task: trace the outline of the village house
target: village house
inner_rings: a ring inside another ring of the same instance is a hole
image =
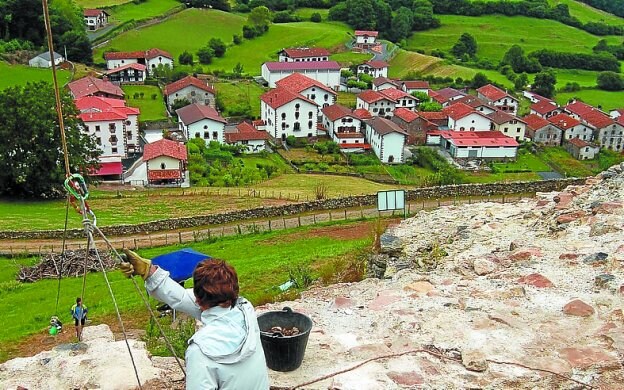
[[[542,144],[546,146],[557,146],[561,145],[563,131],[559,128],[554,126],[547,120],[536,114],[531,114],[523,118],[526,124],[526,137],[536,143]]]
[[[86,28],[90,31],[94,31],[107,26],[109,22],[108,17],[109,19],[110,14],[106,11],[101,9],[84,9],[83,13],[84,21]]]
[[[82,120],[85,126],[82,130],[93,138],[98,148],[102,153],[100,157],[100,169],[90,174],[94,176],[115,176],[120,178],[122,174],[122,168],[121,159],[128,157],[128,153],[137,153],[141,151],[141,146],[139,138],[138,116],[141,111],[137,108],[127,107],[124,100],[98,97],[94,96],[85,96],[75,100],[75,104],[80,113],[78,117]]]
[[[505,135],[513,138],[520,142],[525,140],[526,124],[523,120],[502,111],[497,111],[487,115],[492,122],[490,130],[495,131],[500,131]]]
[[[340,83],[340,65],[334,61],[313,61],[309,62],[267,62],[262,65],[261,70],[262,77],[270,88],[275,88],[278,81],[294,73],[300,73],[321,83],[333,90],[338,90]]]
[[[220,116],[218,112],[212,107],[196,103],[185,106],[175,111],[179,119],[179,130],[181,130],[187,139],[196,138],[202,138],[208,146],[212,140],[221,144],[225,144],[224,132],[226,120]]]
[[[615,109],[610,111],[609,114],[611,118],[616,119],[624,115],[624,108],[619,108],[621,109]]]
[[[72,82],[67,85],[73,98],[76,99],[86,96],[95,96],[107,98],[120,99],[124,99],[124,91],[118,86],[105,79],[100,79],[90,76],[88,76]]]
[[[599,146],[591,144],[588,142],[577,138],[573,138],[564,143],[565,149],[574,157],[579,160],[589,160],[594,159],[600,150]]]
[[[374,116],[379,116],[383,117],[386,116],[390,117],[395,109],[396,101],[380,92],[370,90],[366,90],[357,95],[356,102],[356,107],[367,110],[369,112]]]
[[[122,52],[107,52],[103,55],[107,63],[107,69],[109,70],[124,66],[128,64],[135,63],[145,65],[148,73],[160,65],[171,67],[173,67],[173,58],[170,53],[157,48],[153,48],[146,51]]]
[[[144,148],[143,160],[146,164],[147,176],[148,183],[153,185],[172,184],[181,184],[184,182],[187,162],[187,151],[186,146],[182,143],[163,138],[155,142],[146,144]]]
[[[438,130],[438,126],[422,117],[417,113],[405,108],[397,108],[394,112],[394,114],[391,120],[408,133],[408,136],[406,142],[409,145],[421,145],[425,144],[426,134],[429,131],[433,131]]]
[[[377,40],[378,32],[374,31],[356,30],[354,34],[355,36],[355,41],[353,47],[355,50],[362,51],[368,51],[378,45]]]
[[[46,51],[41,53],[29,60],[29,67],[46,68],[52,68],[52,63],[49,51]],[[54,65],[57,66],[64,62],[65,58],[61,54],[54,52]]]
[[[366,74],[372,76],[373,78],[382,77],[387,77],[388,71],[388,63],[378,60],[371,60],[363,64],[358,65],[357,70],[358,75],[362,74]]]
[[[411,81],[401,81],[401,89],[407,93],[410,94],[417,92],[428,94],[429,91],[431,90],[428,81],[422,81],[415,80]]]
[[[595,141],[601,147],[613,150],[617,152],[622,152],[624,147],[623,143],[624,137],[624,126],[611,118],[599,110],[595,110],[584,114],[581,118],[581,122],[592,129]]]
[[[438,112],[434,111],[430,112],[419,111],[418,114],[420,117],[436,125],[439,130],[449,130],[449,117],[446,113],[442,112]]]
[[[462,103],[457,103],[443,108],[442,112],[448,116],[448,128],[455,131],[489,131],[491,128],[491,119],[482,113],[474,110],[472,107]]]
[[[276,82],[277,88],[284,88],[301,95],[316,103],[319,108],[330,106],[336,101],[337,93],[322,83],[316,80],[299,73],[294,73]]]
[[[519,104],[519,100],[494,85],[489,84],[477,89],[478,97],[490,102],[504,112],[516,115],[518,110]]]
[[[370,149],[370,145],[365,143],[364,138],[364,122],[350,109],[339,104],[335,104],[330,106],[325,107],[321,110],[322,114],[321,126],[327,131],[327,135],[335,142],[338,143],[343,152],[360,152]]]
[[[439,131],[440,143],[440,147],[447,151],[453,158],[460,159],[508,160],[516,158],[519,144],[515,139],[504,135],[503,133],[496,131],[464,132],[446,131]]]
[[[273,138],[285,141],[288,136],[303,137],[312,137],[317,135],[318,105],[313,101],[299,94],[284,88],[277,88],[264,93],[261,97],[261,118],[265,125],[265,129]]]
[[[383,95],[396,102],[395,108],[406,108],[411,110],[415,110],[418,105],[419,101],[414,97],[407,93],[399,89],[393,88],[384,89],[379,92]]]
[[[530,107],[530,113],[537,115],[543,118],[549,118],[559,114],[564,113],[564,110],[555,103],[555,102],[547,100],[543,100],[536,103],[533,103]]]
[[[379,117],[375,117],[365,121],[365,140],[371,147],[382,163],[393,163],[398,164],[404,162],[404,149],[407,133],[395,123],[384,118]]]
[[[593,140],[593,130],[576,119],[565,114],[559,114],[547,119],[551,124],[559,128],[563,131],[562,142],[564,142],[573,138],[578,138],[590,142]]]
[[[597,110],[601,111],[596,108],[581,101],[577,100],[571,102],[564,107],[563,108],[565,113],[577,120],[581,120],[582,116]]]
[[[378,77],[372,80],[372,89],[375,91],[379,91],[390,88],[399,88],[399,84],[393,80],[390,79],[386,77]]]
[[[186,77],[166,85],[164,89],[164,94],[167,106],[171,109],[177,100],[186,99],[192,104],[198,103],[197,104],[215,107],[215,101],[216,93],[214,89],[203,81],[193,76],[186,76]]]
[[[129,83],[142,84],[145,80],[147,72],[146,71],[146,66],[138,63],[133,63],[109,70],[106,73],[106,75],[111,82],[117,84],[124,84]]]
[[[465,104],[471,107],[476,111],[478,111],[486,115],[499,111],[493,104],[486,101],[475,96],[469,95],[450,101],[449,104],[450,105],[461,103]]]
[[[314,47],[312,48],[302,47],[300,48],[290,48],[282,49],[278,54],[279,62],[298,62],[321,61],[329,61],[330,52],[324,48],[318,48]]]
[[[440,104],[444,107],[448,105],[453,101],[465,97],[466,93],[457,90],[453,88],[448,87],[437,91],[430,90],[428,93],[431,98]]]
[[[266,146],[269,136],[267,132],[258,130],[251,124],[247,122],[242,122],[233,129],[226,129],[225,134],[225,142],[229,145],[233,145],[242,146],[245,153],[258,153],[266,150]]]

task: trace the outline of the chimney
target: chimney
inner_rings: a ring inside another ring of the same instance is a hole
[[[102,80],[106,82],[109,81],[107,74],[106,76],[105,74],[102,78]]]

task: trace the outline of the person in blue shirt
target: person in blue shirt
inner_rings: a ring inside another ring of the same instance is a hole
[[[80,342],[82,338],[82,329],[85,324],[87,316],[88,310],[86,306],[82,304],[82,298],[78,297],[75,304],[71,307],[71,313],[73,318],[75,322],[76,332],[76,336]]]

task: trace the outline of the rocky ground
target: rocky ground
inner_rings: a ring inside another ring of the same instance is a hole
[[[269,372],[274,389],[291,388],[375,358],[360,367],[302,387],[306,389],[499,388],[530,389],[578,389],[583,388],[622,389],[624,381],[624,315],[622,309],[624,289],[624,163],[579,186],[569,187],[562,193],[541,193],[534,199],[505,204],[481,203],[425,211],[388,229],[382,237],[381,253],[371,259],[370,271],[377,276],[358,283],[312,288],[300,300],[258,307],[259,313],[288,306],[311,317],[314,322],[302,367],[290,373]],[[3,388],[55,389],[64,388],[131,389],[136,383],[131,365],[119,363],[128,360],[123,341],[114,342],[104,328],[93,337],[86,333],[84,344],[68,344],[30,358],[14,359],[0,366],[0,382]],[[172,359],[149,358],[141,342],[131,341],[142,380],[149,383],[146,389],[182,388],[181,376]]]

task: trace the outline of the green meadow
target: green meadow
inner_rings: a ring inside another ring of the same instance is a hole
[[[0,90],[17,85],[24,85],[28,82],[43,81],[53,82],[52,71],[49,69],[34,68],[23,65],[11,65],[3,61],[0,61]],[[59,85],[62,86],[68,82],[71,76],[70,71],[58,70],[57,74]]]
[[[140,110],[139,121],[151,121],[166,120],[167,118],[166,109],[161,90],[157,86],[145,85],[125,85],[121,87],[125,93],[128,106],[139,108]],[[139,94],[138,98],[134,98],[135,94]],[[141,97],[141,93],[144,95]]]
[[[588,104],[596,106],[601,106],[603,110],[607,111],[618,108],[624,108],[624,91],[613,92],[594,89],[585,89],[574,92],[559,92],[556,96],[556,101],[560,104],[566,104],[568,100],[575,98],[579,99]]]
[[[579,1],[571,0],[549,0],[550,5],[564,4],[568,6],[571,16],[578,18],[582,23],[593,22],[601,22],[612,25],[620,25],[624,24],[624,19],[612,14],[592,7]]]
[[[119,2],[123,4],[112,7],[108,10],[111,15],[111,21],[119,23],[126,22],[130,20],[146,20],[161,16],[174,8],[182,6],[180,2],[176,0],[148,0],[148,1],[137,4],[131,1],[129,2]]]

